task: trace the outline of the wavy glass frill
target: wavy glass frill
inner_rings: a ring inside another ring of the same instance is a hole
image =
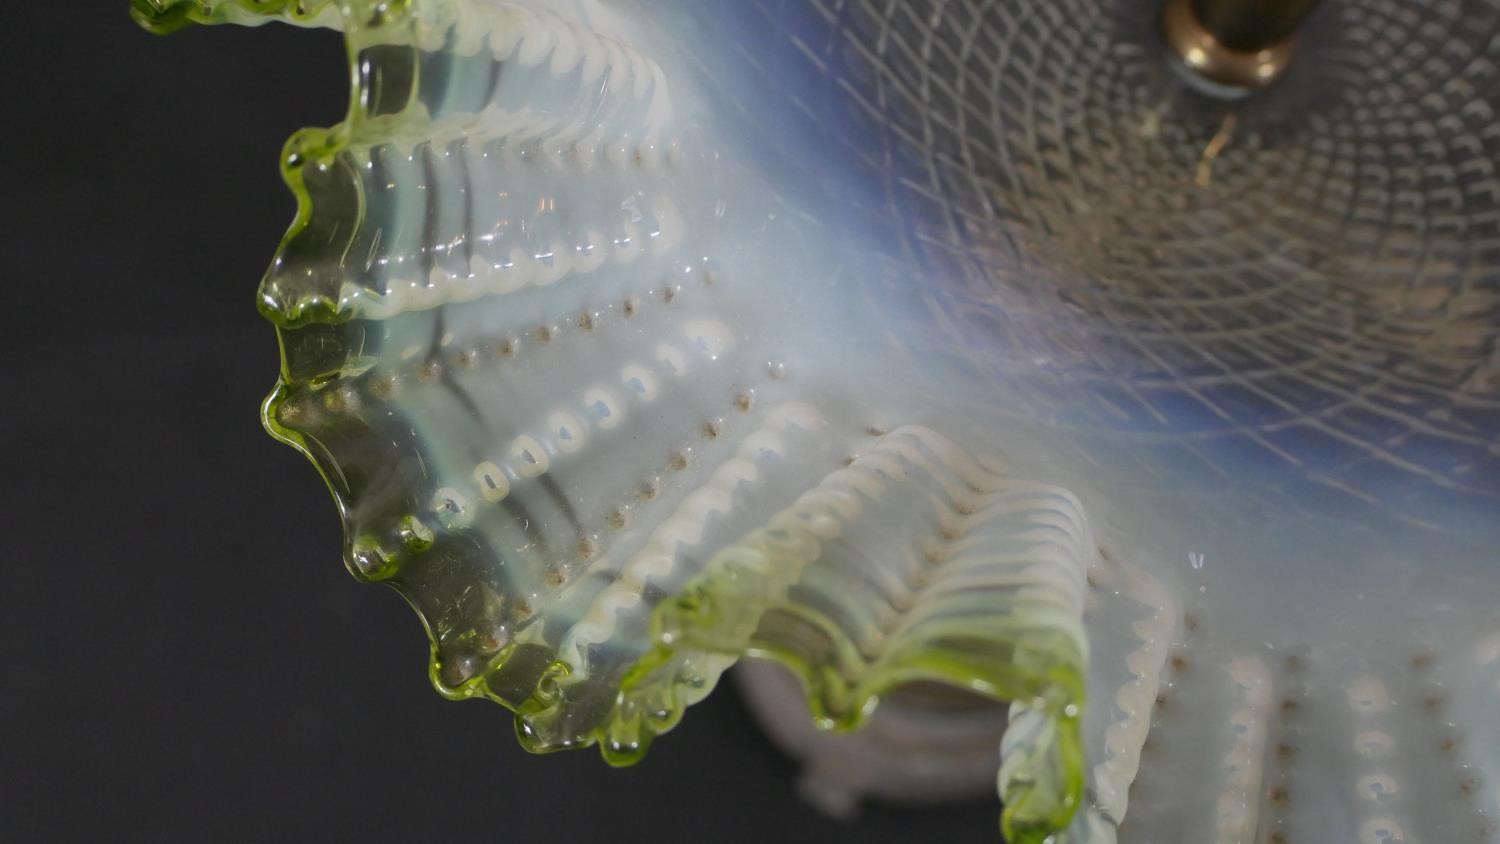
[[[338,26],[344,19],[338,3],[333,0],[187,0],[131,0],[133,17],[153,32],[168,33],[192,24],[231,23],[245,25],[258,25],[273,21],[312,26]],[[379,5],[398,7],[405,3],[388,3]]]
[[[1094,549],[1078,503],[1066,492],[1012,478],[926,428],[876,429],[871,408],[834,382],[818,397],[818,371],[785,360],[774,342],[786,303],[763,298],[776,267],[739,269],[740,219],[776,213],[770,196],[734,216],[724,208],[725,184],[744,179],[677,106],[664,68],[637,48],[544,13],[496,3],[429,3],[376,22],[345,5],[356,92],[349,118],[334,129],[302,131],[288,143],[283,173],[300,201],[299,215],[261,288],[261,306],[283,337],[283,381],[264,408],[271,431],[311,456],[333,488],[346,521],[349,566],[359,578],[394,585],[419,612],[433,640],[432,678],[446,696],[491,698],[515,710],[522,743],[536,752],[598,743],[611,763],[632,763],[746,651],[774,654],[803,673],[818,712],[829,724],[855,727],[883,690],[918,679],[944,680],[1002,699],[1022,699],[1048,720],[1052,736],[1001,783],[1009,826],[1021,839],[1063,826],[1081,798],[1084,641],[1081,625],[1083,570]],[[234,5],[161,10],[162,19],[233,20],[264,9]]]
[[[1076,809],[1084,785],[1080,734],[1086,646],[1080,624],[1086,563],[1097,551],[1077,500],[1064,490],[1024,481],[967,455],[929,429],[907,428],[874,436],[870,444],[758,530],[711,558],[704,573],[654,613],[653,638],[658,644],[629,674],[610,732],[635,746],[660,729],[651,718],[674,715],[703,695],[715,675],[745,652],[774,657],[801,673],[815,717],[828,727],[857,728],[883,694],[905,683],[930,680],[952,684],[998,699],[1019,701],[1045,723],[1047,735],[1013,758],[999,785],[1013,830],[1062,828]]]
[[[260,289],[260,307],[281,336],[282,379],[264,409],[269,430],[313,458],[344,516],[350,571],[401,591],[432,636],[432,680],[446,696],[491,698],[513,709],[523,745],[538,752],[597,743],[612,764],[635,761],[743,654],[774,657],[799,673],[819,724],[855,728],[898,686],[942,682],[1012,704],[998,772],[1005,834],[1014,842],[1396,840],[1493,836],[1500,811],[1500,600],[1495,551],[1500,539],[1500,7],[1490,0],[1332,2],[1309,20],[1290,73],[1271,88],[1230,104],[1185,83],[1160,43],[1157,3],[1144,0],[615,2],[136,0],[136,17],[160,32],[194,21],[337,26],[348,39],[351,107],[343,123],[294,135],[282,166],[300,209]]]

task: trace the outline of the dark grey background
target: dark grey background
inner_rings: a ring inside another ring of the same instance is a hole
[[[163,40],[135,28],[122,1],[10,4],[0,22],[1,273],[0,402],[0,840],[427,839],[664,842],[712,840],[793,842],[994,840],[996,805],[926,812],[872,809],[848,826],[822,819],[794,797],[794,768],[758,734],[728,686],[701,705],[635,769],[612,771],[592,750],[536,759],[518,749],[507,712],[488,703],[446,703],[426,683],[425,643],[414,617],[393,592],[357,585],[338,562],[339,530],[330,497],[304,459],[261,432],[256,408],[277,372],[274,335],[254,311],[254,287],[294,209],[275,167],[284,138],[300,125],[333,123],[344,111],[343,53],[338,36],[279,27],[188,30]]]

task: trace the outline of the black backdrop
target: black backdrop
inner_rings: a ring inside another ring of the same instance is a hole
[[[125,0],[9,3],[0,22],[0,168],[0,325],[0,840],[424,840],[428,839],[665,842],[712,840],[797,842],[994,840],[996,806],[984,804],[936,812],[871,809],[850,825],[825,820],[795,798],[793,767],[758,734],[727,683],[633,770],[609,770],[592,750],[536,759],[518,749],[507,712],[485,702],[443,702],[426,683],[425,641],[411,612],[389,591],[355,584],[338,562],[339,530],[330,497],[304,459],[261,432],[256,407],[276,374],[275,338],[253,309],[255,284],[294,208],[275,171],[283,139],[300,125],[333,123],[345,109],[342,47],[336,35],[280,27],[189,30],[161,40],[129,22]]]

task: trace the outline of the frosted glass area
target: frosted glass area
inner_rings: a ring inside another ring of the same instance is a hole
[[[1492,1],[1331,0],[1309,20],[1289,76],[1246,100],[1219,100],[1186,83],[1161,45],[1157,4],[1127,0],[448,0],[136,1],[149,27],[278,19],[343,29],[349,45],[352,103],[344,122],[293,137],[283,167],[301,208],[262,285],[259,304],[282,338],[282,376],[264,411],[271,432],[311,456],[338,500],[352,573],[399,589],[433,638],[432,678],[444,695],[495,699],[515,711],[520,740],[537,751],[597,744],[612,764],[634,762],[746,652],[780,659],[800,673],[820,724],[855,728],[892,688],[932,680],[1014,703],[998,783],[1009,840],[1095,842],[1497,841],[1500,800],[1500,5]]]

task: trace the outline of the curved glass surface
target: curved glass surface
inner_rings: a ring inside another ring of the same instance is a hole
[[[920,680],[953,684],[1014,704],[998,782],[1009,840],[1138,841],[1466,840],[1493,835],[1500,795],[1500,6],[1486,0],[1329,2],[1307,22],[1289,75],[1248,99],[1220,100],[1187,81],[1161,44],[1157,4],[1121,0],[789,0],[612,2],[136,0],[147,26],[278,20],[343,29],[348,43],[352,104],[344,122],[293,137],[283,167],[301,208],[262,285],[259,304],[281,337],[283,371],[264,413],[271,433],[307,453],[330,484],[347,529],[346,561],[357,578],[393,585],[416,609],[433,641],[432,680],[446,696],[492,698],[515,711],[521,741],[538,752],[597,743],[610,763],[632,763],[744,653],[777,658],[800,673],[820,724],[857,727],[886,692]]]

